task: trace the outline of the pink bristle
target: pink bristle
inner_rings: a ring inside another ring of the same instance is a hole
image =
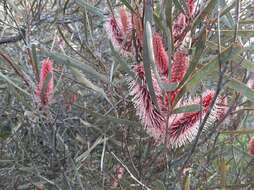
[[[42,60],[42,66],[40,74],[40,79],[39,84],[38,84],[36,89],[35,92],[36,97],[39,99],[40,103],[42,106],[46,106],[51,103],[51,101],[53,97],[54,86],[53,71],[53,60],[52,62],[49,58]],[[44,83],[46,82],[47,77],[50,73],[51,75],[51,77],[47,84],[46,89],[44,93],[42,92]]]
[[[158,67],[161,74],[167,77],[168,75],[168,57],[167,53],[164,48],[161,36],[157,33],[156,32],[153,36],[153,45],[155,58],[155,62],[157,66]]]
[[[196,136],[200,125],[200,120],[202,123],[202,120],[208,111],[211,105],[215,92],[213,91],[208,91],[204,93],[203,92],[202,99],[198,98],[191,102],[193,104],[198,104],[201,100],[202,107],[201,111],[195,112],[186,113],[178,115],[172,115],[169,121],[169,129],[167,135],[169,139],[170,144],[174,147],[179,147],[186,144],[187,143],[192,141]],[[218,97],[205,126],[207,126],[207,124],[213,123],[216,121],[221,119],[222,115],[224,115],[226,111],[225,99]]]

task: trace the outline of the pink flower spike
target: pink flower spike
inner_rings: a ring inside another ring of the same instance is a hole
[[[125,28],[126,29],[130,27],[127,27],[128,21],[126,19],[124,15],[120,15],[123,17],[121,18],[117,18],[113,17],[113,16],[108,19],[107,20],[104,25],[104,27],[114,47],[115,48],[121,53],[126,56],[131,54],[132,48],[132,44],[131,35],[125,32]],[[124,13],[120,13],[122,14]]]
[[[173,25],[173,34],[174,40],[179,36],[181,35],[187,25],[186,20],[186,16],[182,13],[180,13],[180,14],[176,19]]]
[[[249,151],[252,156],[254,156],[254,136],[250,139],[249,146]]]
[[[164,48],[161,36],[157,33],[156,32],[153,36],[153,45],[155,58],[155,62],[161,74],[162,74],[167,77],[168,75],[168,57],[167,53]]]
[[[137,76],[137,80],[133,80],[131,81],[129,86],[130,90],[130,95],[133,96],[132,101],[133,102],[136,109],[136,113],[149,134],[155,138],[156,139],[158,139],[162,133],[163,127],[164,129],[163,125],[165,124],[165,120],[163,114],[166,110],[167,109],[163,102],[162,93],[157,81],[153,75],[152,76],[153,81],[153,85],[157,99],[158,106],[160,107],[161,112],[158,112],[155,108],[152,102],[151,97],[147,88],[147,86],[144,74],[144,68],[142,64],[138,65],[134,65],[134,72]]]
[[[193,16],[195,9],[195,4],[194,0],[188,0],[188,7],[190,14],[190,16]]]
[[[194,0],[188,0],[187,2],[189,14],[188,12],[187,15],[186,15],[181,12],[176,19],[173,25],[173,34],[174,42],[180,35],[181,37],[181,35],[187,26],[189,21],[189,17],[193,16],[195,9],[195,4]]]
[[[169,143],[173,147],[179,147],[186,144],[191,141],[194,140],[198,132],[198,130],[202,121],[209,109],[211,105],[215,92],[213,91],[207,91],[202,95],[202,99],[200,100],[199,98],[195,99],[192,103],[193,104],[199,104],[201,100],[202,108],[201,111],[188,113],[184,113],[179,115],[172,115],[169,121],[169,129],[168,133]],[[214,106],[205,125],[205,128],[212,124],[218,120],[220,120],[225,113],[226,109],[225,100],[225,98],[218,97]]]
[[[53,73],[53,60],[52,62],[49,58],[42,60],[42,66],[40,74],[40,80],[35,91],[35,94],[39,101],[41,105],[42,106],[46,106],[50,104],[53,97],[54,84]],[[48,76],[50,73],[51,75],[51,77],[47,83],[48,84],[45,84]],[[44,85],[46,85],[45,87],[45,91],[43,92]]]
[[[121,19],[122,29],[124,33],[127,33],[129,29],[129,24],[128,17],[126,11],[124,7],[121,7],[119,11],[120,19]]]
[[[182,80],[183,79],[188,67],[188,55],[185,53],[181,51],[176,51],[174,55],[174,61],[172,65],[171,72],[171,82],[181,82]]]

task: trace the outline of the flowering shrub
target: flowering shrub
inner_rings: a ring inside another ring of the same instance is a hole
[[[36,1],[0,1],[0,151],[0,189],[128,189],[253,189],[253,141],[253,104],[254,100],[253,79],[253,2],[249,0],[243,1],[188,0],[160,1],[150,0],[88,1],[82,0]]]

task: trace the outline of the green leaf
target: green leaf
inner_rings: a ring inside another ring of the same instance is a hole
[[[105,123],[106,122],[111,122],[115,124],[120,124],[132,126],[141,126],[141,124],[137,122],[126,119],[113,117],[111,116],[105,116],[99,113],[93,112],[91,114],[101,120]]]
[[[87,79],[85,75],[78,70],[74,68],[70,68],[71,71],[79,83],[80,83],[97,92],[103,96],[111,105],[113,105],[102,88],[99,87],[94,84],[89,80]]]
[[[189,105],[176,108],[173,110],[173,114],[176,114],[190,112],[197,112],[201,110],[201,106],[198,104],[191,104],[193,105]]]
[[[238,30],[237,33],[237,35],[242,36],[245,38],[247,38],[254,37],[254,30]],[[235,31],[236,30],[220,30],[221,34],[226,36],[229,37],[234,35]]]
[[[36,79],[40,80],[39,79],[39,71],[38,66],[39,64],[37,63],[39,63],[36,50],[36,47],[33,43],[32,48],[32,57],[35,68],[35,73],[36,71],[35,76],[36,74]]]
[[[197,66],[202,55],[206,45],[206,38],[207,34],[205,26],[202,31],[201,30],[200,34],[198,38],[198,41],[196,42],[195,47],[196,47],[194,55],[190,62],[190,65],[183,79],[179,85],[180,88],[189,78],[191,74],[195,71],[196,67]]]
[[[82,162],[89,156],[93,149],[95,149],[98,145],[103,143],[104,141],[108,139],[108,138],[105,137],[105,138],[100,137],[96,139],[96,140],[91,147],[75,159],[75,162]]]
[[[102,10],[91,5],[84,0],[75,0],[76,3],[83,8],[86,9],[91,12],[97,15],[98,16],[99,16],[103,18],[104,18],[104,15],[102,11],[100,11]]]
[[[7,81],[7,82],[20,91],[25,94],[29,96],[31,95],[27,92],[27,91],[20,87],[8,77],[0,72],[0,77]]]
[[[217,1],[215,0],[209,0],[207,3],[207,4],[203,10],[201,10],[199,14],[195,19],[193,22],[192,27],[192,29],[195,29],[198,25],[202,23],[205,17],[210,15],[214,9],[216,4],[217,4]]]
[[[110,42],[110,46],[112,53],[113,57],[115,58],[116,62],[121,64],[123,67],[126,73],[127,72],[134,80],[135,78],[135,73],[130,69],[129,65],[126,61],[126,60],[123,59],[120,55],[114,48],[112,44],[112,42]]]
[[[178,10],[184,14],[185,14],[185,11],[182,6],[181,6],[183,2],[179,2],[179,0],[173,0],[174,3],[176,8],[178,9],[176,10]],[[186,5],[185,6],[186,8]]]
[[[241,20],[240,19],[239,24],[254,24],[254,20],[252,19],[246,19],[245,20]]]
[[[231,131],[233,130],[227,131],[221,131],[220,134],[229,135],[244,135],[242,134],[248,135],[252,133],[254,134],[254,129],[252,128],[240,128],[242,129]]]
[[[67,65],[69,67],[73,67],[81,70],[92,75],[105,82],[109,83],[109,79],[104,75],[100,73],[98,73],[95,69],[88,65],[83,62],[79,61],[80,60],[75,59],[63,54],[55,52],[50,52],[44,49],[41,49],[42,54],[44,54],[50,57],[56,61],[58,63]]]
[[[183,182],[184,180],[183,184],[184,182],[184,186],[183,190],[191,190],[191,176],[188,174],[187,173],[184,177],[184,178]]]
[[[152,10],[153,12],[151,5],[148,3],[152,3],[148,1],[146,3],[145,22],[145,29],[144,48],[144,62],[143,60],[144,66],[145,76],[149,92],[153,103],[157,109],[158,110],[159,110],[158,106],[155,92],[153,86],[152,80],[151,67],[149,67],[153,64],[154,60],[153,51],[151,48],[153,46],[149,44],[152,44],[152,35],[151,26],[150,24],[152,20]],[[152,53],[152,54],[149,53],[153,52]]]
[[[8,138],[12,133],[12,131],[11,122],[7,121],[3,121],[5,122],[1,122],[0,125],[0,139],[3,139],[4,140]]]
[[[238,92],[242,95],[246,97],[251,101],[254,102],[254,90],[253,90],[248,87],[243,83],[235,79],[227,77],[228,81],[226,84],[226,86],[231,88]]]
[[[153,72],[155,75],[157,81],[158,81],[159,86],[162,90],[169,91],[173,91],[177,89],[178,83],[174,83],[170,84],[166,83],[163,83],[161,79],[155,63],[154,48],[153,50],[152,33],[150,23],[148,23],[147,27],[147,36],[146,34],[147,40],[147,45],[148,57],[150,65],[152,68]]]
[[[135,13],[135,11],[128,1],[126,0],[120,0],[128,9],[134,13]]]
[[[245,68],[246,69],[251,72],[254,72],[254,64],[249,60],[243,57],[239,54],[237,54],[235,59],[234,60],[234,61],[239,62],[241,62],[241,67]],[[214,43],[210,41],[207,41],[207,43],[211,49],[212,48],[217,49],[217,44]],[[226,48],[222,46],[221,45],[222,50],[225,50]]]

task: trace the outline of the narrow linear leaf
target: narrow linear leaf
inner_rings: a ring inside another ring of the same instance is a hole
[[[183,2],[179,2],[179,0],[173,0],[174,3],[177,9],[178,10],[184,14],[185,14],[185,11],[183,7],[182,6]],[[186,4],[185,7],[187,7]]]
[[[111,105],[113,105],[102,88],[99,87],[94,84],[89,80],[87,79],[85,75],[78,70],[74,68],[70,68],[71,71],[75,77],[78,81],[80,83],[97,92],[103,96]]]
[[[198,104],[191,104],[193,105],[189,105],[181,107],[176,108],[173,110],[173,114],[185,113],[188,112],[197,112],[201,110],[201,106]]]
[[[240,19],[239,24],[254,24],[254,20],[252,19],[246,19],[245,20],[241,20]]]
[[[228,81],[226,84],[226,86],[233,89],[238,92],[242,95],[246,97],[251,101],[254,102],[254,90],[253,90],[245,85],[245,84],[235,79],[227,77]]]
[[[84,0],[75,0],[76,3],[83,8],[86,9],[91,12],[97,15],[98,16],[99,16],[103,18],[104,18],[104,14],[103,13],[100,9],[93,6],[89,4],[89,3]]]
[[[210,15],[214,9],[216,4],[217,4],[217,1],[215,0],[209,0],[207,3],[207,4],[195,19],[193,22],[192,27],[192,29],[195,29],[202,21],[203,23],[204,17],[205,17]]]
[[[135,79],[135,75],[133,71],[130,69],[129,65],[120,55],[114,48],[112,44],[112,42],[110,42],[110,46],[112,53],[113,57],[115,58],[116,62],[121,64],[126,72],[127,72],[129,76],[130,76],[134,79]]]
[[[233,59],[237,62],[241,62],[241,67],[242,67],[248,70],[249,71],[254,72],[254,64],[252,63],[253,62],[243,57],[238,53],[235,59]],[[210,41],[207,41],[207,45],[208,44],[210,48],[214,48],[217,49],[217,44],[214,43]],[[223,50],[227,49],[225,47],[221,46],[222,50]]]
[[[148,23],[147,34],[147,46],[149,62],[152,68],[153,72],[155,75],[157,81],[161,89],[167,91],[167,92],[176,90],[178,83],[163,83],[160,76],[156,66],[155,63],[155,58],[153,46],[152,38],[152,32],[151,28],[150,23]]]
[[[41,49],[42,54],[46,54],[45,55],[50,57],[56,61],[56,62],[60,64],[64,64],[69,67],[73,67],[81,70],[92,75],[105,82],[109,83],[109,79],[104,75],[100,73],[98,73],[95,69],[88,65],[79,61],[80,60],[75,59],[63,54],[55,52],[50,52],[44,49]]]
[[[185,177],[184,175],[184,186],[183,190],[191,190],[190,186],[191,188],[191,178],[189,174],[188,173]]]
[[[220,14],[221,17],[227,14],[228,12],[229,14],[231,10],[235,7],[236,3],[236,1],[233,1],[229,4],[231,5],[229,5],[224,8],[223,9]]]
[[[87,150],[75,159],[76,162],[82,162],[89,156],[93,149],[94,149],[100,144],[101,144],[106,140],[107,140],[109,139],[105,137],[105,138],[100,137],[98,138],[97,138],[93,145]]]
[[[221,131],[220,134],[229,135],[241,135],[246,134],[247,135],[253,133],[254,133],[254,129],[252,128],[240,128],[242,129],[231,131],[233,130],[229,131],[225,130],[227,131]]]
[[[242,36],[244,36],[246,38],[254,37],[254,30],[238,30],[237,33],[237,35]],[[220,30],[221,34],[229,37],[233,36],[235,32],[235,30]]]
[[[120,0],[128,9],[134,13],[135,13],[135,11],[128,1],[126,0]]]
[[[141,124],[137,122],[126,119],[113,117],[111,116],[105,116],[99,113],[93,112],[91,114],[101,120],[103,120],[103,122],[107,121],[117,124],[122,124],[132,126],[141,126]]]
[[[158,110],[159,110],[158,106],[155,92],[153,87],[151,70],[150,67],[153,63],[154,58],[153,55],[149,55],[149,51],[150,52],[154,50],[149,49],[149,42],[151,45],[152,41],[152,35],[151,26],[150,24],[152,20],[152,11],[153,13],[152,6],[152,2],[153,1],[149,0],[147,1],[146,2],[145,23],[145,29],[144,48],[144,62],[143,60],[144,66],[145,76],[149,92],[153,103],[157,109]]]
[[[206,45],[206,40],[207,32],[205,26],[200,33],[199,38],[198,36],[198,41],[196,43],[196,47],[194,55],[190,62],[190,65],[182,81],[179,85],[180,88],[186,81],[187,81],[191,74],[195,71],[196,67],[197,66],[202,55]]]
[[[28,92],[17,85],[15,84],[17,83],[15,83],[5,75],[0,72],[0,77],[4,79],[5,80],[10,84],[23,93],[29,96],[31,95],[28,93]]]
[[[39,62],[38,59],[36,49],[36,47],[33,43],[32,48],[32,59],[34,60],[32,60],[35,67],[35,69],[36,73],[35,73],[37,81],[39,81],[39,75],[38,62]]]

